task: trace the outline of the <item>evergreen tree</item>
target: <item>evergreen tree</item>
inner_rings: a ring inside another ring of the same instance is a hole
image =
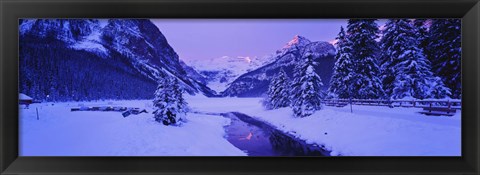
[[[433,71],[435,74],[440,76],[448,88],[452,89],[452,98],[461,98],[461,23],[460,19],[434,19],[429,31],[428,57],[432,64]]]
[[[448,97],[451,93],[449,88],[445,86],[440,78],[433,75],[430,70],[429,71],[430,66],[428,66],[429,62],[426,58],[419,54],[416,54],[412,52],[407,59],[399,64],[399,70],[404,73],[398,75],[394,81],[394,85],[393,92],[391,96],[392,99],[413,98],[419,99],[432,98],[443,98]]]
[[[307,55],[300,63],[296,65],[296,74],[292,86],[291,96],[292,102],[291,106],[292,106],[295,117],[306,117],[311,115],[317,110],[322,109],[321,101],[325,95],[320,88],[323,84],[320,77],[315,71],[314,65],[317,64],[313,60],[311,53]]]
[[[413,21],[413,25],[417,33],[418,39],[417,39],[419,43],[419,48],[423,51],[425,55],[428,55],[428,51],[427,47],[429,42],[428,33],[429,29],[428,25],[430,21],[431,20],[423,19],[414,19]]]
[[[288,77],[283,69],[282,67],[276,77],[273,78],[269,85],[269,87],[267,93],[268,97],[267,102],[267,106],[265,106],[269,109],[276,109],[284,107],[288,107],[290,104],[289,93],[288,89],[290,85],[289,86],[289,81]]]
[[[412,38],[406,38],[408,37],[412,37],[412,29],[408,23],[408,21],[404,19],[400,20],[395,19],[391,19],[386,22],[384,31],[383,32],[383,36],[380,42],[381,52],[380,60],[381,64],[381,76],[383,88],[387,97],[391,97],[393,93],[394,86],[394,82],[398,74],[401,73],[398,69],[398,64],[403,61],[400,57],[409,46],[408,44],[412,44]]]
[[[396,99],[407,98],[416,98],[420,99],[431,98],[444,98],[450,91],[441,82],[439,78],[435,77],[431,71],[430,63],[423,53],[419,46],[417,31],[408,19],[394,19],[387,22],[384,37],[381,42],[382,52],[382,56],[383,80],[385,89],[390,98]]]
[[[336,44],[337,48],[337,52],[335,57],[336,61],[333,69],[333,73],[332,77],[330,81],[330,85],[328,90],[329,94],[334,94],[333,96],[340,98],[351,98],[351,87],[353,71],[352,52],[351,42],[347,38],[343,27],[342,26],[338,35]]]
[[[156,121],[164,124],[165,125],[173,125],[177,124],[186,112],[186,103],[182,96],[182,95],[177,79],[170,77],[166,76],[160,80],[156,91],[155,92],[155,97],[153,103],[156,109],[154,112],[154,117]]]
[[[352,88],[353,97],[361,99],[375,99],[385,97],[380,78],[380,69],[378,65],[377,55],[378,47],[377,41],[379,28],[374,19],[349,19],[347,27],[347,39],[352,42],[352,56],[354,59],[354,71],[352,79],[354,80]]]
[[[172,84],[176,102],[177,114],[179,122],[180,121],[186,122],[186,117],[185,119],[186,114],[188,111],[188,104],[184,98],[183,96],[184,90],[180,85],[178,81],[178,79],[174,78],[174,80],[173,84]]]

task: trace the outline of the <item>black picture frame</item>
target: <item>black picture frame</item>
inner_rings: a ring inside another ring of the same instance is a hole
[[[480,60],[480,0],[307,0],[255,0],[175,0],[81,0],[0,0],[1,33],[0,85],[0,174],[174,174],[255,174],[392,174],[479,174],[479,140]],[[18,157],[18,22],[18,18],[462,18],[462,85],[463,89],[462,110],[462,157],[456,157]]]

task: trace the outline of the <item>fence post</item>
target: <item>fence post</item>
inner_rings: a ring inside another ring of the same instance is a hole
[[[353,103],[351,98],[349,99],[350,105],[351,113],[353,113],[352,103]]]
[[[413,107],[416,107],[416,103],[414,99],[413,101],[412,99]]]
[[[37,120],[39,120],[38,108],[36,107]]]

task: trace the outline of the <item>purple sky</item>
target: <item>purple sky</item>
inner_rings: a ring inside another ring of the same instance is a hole
[[[272,53],[281,48],[296,35],[300,35],[305,37],[312,41],[333,41],[338,33],[341,25],[346,27],[347,19],[152,19],[152,21],[160,30],[165,36],[170,44],[183,60],[192,59],[207,59],[225,56],[237,57],[238,56],[261,57]]]

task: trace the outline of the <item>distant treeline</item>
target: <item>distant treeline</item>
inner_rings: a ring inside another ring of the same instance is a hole
[[[19,91],[32,97],[36,100],[45,101],[77,101],[111,99],[152,99],[156,86],[156,82],[143,76],[134,68],[125,56],[111,50],[109,56],[104,58],[90,52],[70,49],[63,42],[50,38],[39,39],[34,37],[26,36],[20,39],[19,81]]]

